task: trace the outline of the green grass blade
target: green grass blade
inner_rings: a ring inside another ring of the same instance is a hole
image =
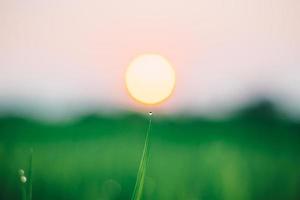
[[[147,167],[149,158],[150,147],[149,142],[149,135],[151,127],[152,120],[151,119],[151,114],[149,118],[149,123],[146,135],[143,151],[142,156],[140,163],[136,181],[135,186],[131,200],[139,200],[141,199],[143,190],[146,172]]]
[[[22,200],[26,200],[26,188],[25,184],[21,182],[21,196]]]
[[[32,167],[33,153],[33,149],[30,150],[29,164],[28,175],[27,190],[27,196],[26,200],[32,200]]]

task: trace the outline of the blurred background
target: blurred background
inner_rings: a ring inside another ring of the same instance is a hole
[[[0,199],[21,199],[22,191],[19,170],[23,168],[28,175],[30,149],[33,149],[33,199],[90,200],[131,199],[148,123],[148,111],[154,111],[151,135],[151,152],[145,184],[143,199],[213,200],[288,199],[300,199],[300,25],[298,21],[300,4],[297,0],[208,0],[166,0],[138,1],[134,0],[116,1],[72,0],[50,1],[44,0],[12,1],[0,0]],[[171,98],[160,106],[150,107],[136,103],[128,95],[124,81],[124,73],[131,59],[137,55],[146,52],[156,52],[166,57],[175,67],[177,78],[176,88]]]

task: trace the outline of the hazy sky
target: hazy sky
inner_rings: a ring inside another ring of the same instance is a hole
[[[124,72],[130,60],[136,55],[146,52],[157,52],[167,57],[176,68],[178,81],[174,96],[159,109],[166,111],[190,111],[207,114],[217,111],[225,112],[233,110],[261,95],[270,97],[283,108],[295,114],[300,113],[300,0],[153,0],[149,1],[137,0],[47,0],[0,0],[0,102],[2,110],[9,109],[9,105],[18,109],[28,109],[39,112],[62,113],[96,106],[130,109],[135,109],[135,105],[127,94],[124,84]]]

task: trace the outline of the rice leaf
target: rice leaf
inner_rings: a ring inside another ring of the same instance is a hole
[[[27,195],[26,200],[32,200],[32,167],[33,153],[33,149],[30,149],[29,165],[28,174],[27,190],[26,194],[27,192]]]
[[[149,123],[146,135],[143,151],[142,156],[140,163],[136,181],[133,193],[131,200],[140,200],[142,196],[145,178],[146,172],[147,167],[149,158],[150,146],[149,137],[151,126],[152,121],[151,118],[152,113],[149,113]]]

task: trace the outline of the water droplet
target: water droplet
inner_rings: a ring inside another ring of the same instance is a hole
[[[25,176],[22,176],[21,175],[20,180],[22,183],[26,183],[27,179]]]
[[[149,112],[149,116],[150,116],[154,113],[151,112]]]
[[[20,176],[23,176],[25,172],[24,171],[23,169],[19,169],[18,173],[19,173]]]

